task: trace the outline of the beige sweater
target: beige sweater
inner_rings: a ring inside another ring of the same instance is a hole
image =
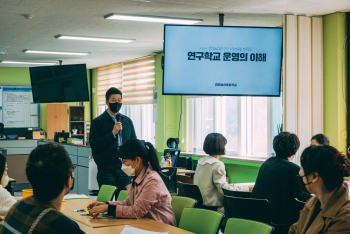
[[[6,216],[9,210],[12,206],[12,205],[16,203],[17,201],[7,190],[0,185],[0,215],[5,216]]]
[[[246,188],[235,187],[234,185],[229,185],[226,180],[226,174],[225,167],[224,163],[211,156],[207,156],[200,159],[197,166],[196,171],[194,178],[194,184],[199,186],[204,200],[204,204],[210,206],[223,206],[224,202],[224,194],[222,188],[233,190],[240,190],[249,191],[248,187]]]

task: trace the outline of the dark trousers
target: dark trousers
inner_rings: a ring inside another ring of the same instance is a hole
[[[118,188],[115,192],[115,200],[117,200],[120,191],[122,190],[126,190],[126,186],[131,183],[130,182],[130,177],[125,174],[121,169],[111,169],[107,170],[98,170],[97,177],[97,181],[100,189],[102,185],[110,185],[115,186]]]

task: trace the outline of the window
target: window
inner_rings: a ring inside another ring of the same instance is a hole
[[[98,115],[102,114],[107,108],[105,104],[105,92],[111,87],[115,87],[119,89],[123,92],[123,105],[120,112],[130,118],[133,122],[135,129],[136,135],[138,138],[155,144],[155,125],[153,122],[153,107],[152,103],[153,99],[153,88],[155,84],[155,56],[149,56],[143,58],[125,62],[105,66],[97,68],[97,84],[98,108],[97,106]]]
[[[155,123],[153,123],[153,105],[151,104],[140,104],[136,105],[125,105],[125,115],[129,117],[133,122],[137,138],[141,140],[146,140],[144,141],[151,142],[154,146],[155,142]]]
[[[187,150],[192,151],[196,147],[199,153],[203,153],[203,145],[205,137],[210,133],[216,132],[224,135],[227,140],[226,151],[226,155],[237,156],[268,157],[273,153],[272,148],[272,142],[273,136],[278,135],[277,124],[281,124],[282,120],[282,98],[278,97],[242,97],[231,96],[227,97],[214,97],[192,98],[187,98],[188,114],[187,118],[189,142]]]

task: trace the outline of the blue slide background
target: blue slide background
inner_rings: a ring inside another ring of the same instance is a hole
[[[165,25],[164,66],[164,86],[163,90],[164,94],[222,95],[247,95],[278,96],[280,88],[282,44],[282,28],[259,28],[225,27],[187,26]],[[209,59],[193,60],[188,60],[188,52],[221,52],[220,61],[210,61]],[[223,61],[223,52],[234,53],[248,53],[248,57],[247,61]],[[250,60],[250,53],[266,53],[266,62],[258,62]],[[215,86],[216,83],[225,84],[237,84],[237,86]],[[241,47],[241,51],[236,49]]]

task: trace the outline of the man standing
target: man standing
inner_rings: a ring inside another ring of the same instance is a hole
[[[136,136],[133,124],[130,118],[119,113],[122,106],[122,92],[116,88],[112,87],[106,93],[106,105],[108,105],[108,109],[102,114],[93,120],[91,126],[89,139],[92,150],[93,157],[98,169],[97,179],[100,189],[102,185],[112,185],[117,187],[115,194],[117,200],[120,190],[126,190],[125,186],[130,183],[130,177],[125,174],[121,169],[122,164],[120,160],[117,156],[117,152],[120,146],[129,139],[136,138]]]

